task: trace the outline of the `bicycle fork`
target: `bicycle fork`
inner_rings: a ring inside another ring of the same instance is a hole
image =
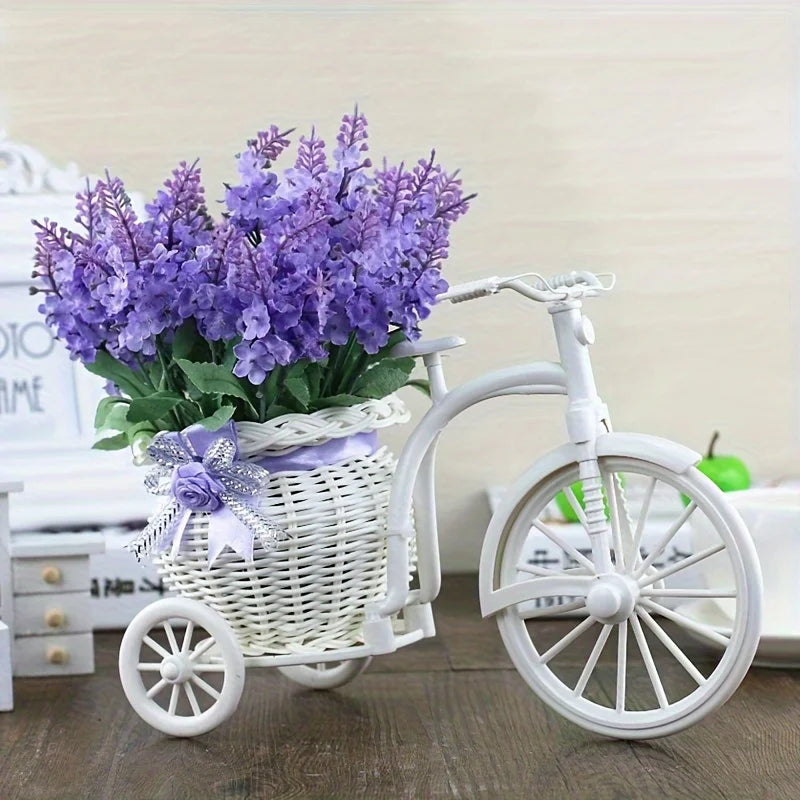
[[[588,348],[594,341],[594,332],[589,319],[582,314],[580,301],[567,301],[552,304],[548,309],[552,317],[560,359],[566,376],[567,393],[569,401],[566,417],[567,428],[570,439],[578,448],[579,477],[583,487],[585,521],[592,548],[592,558],[597,574],[605,574],[615,571],[611,557],[612,535],[606,513],[606,505],[603,492],[603,479],[596,453],[595,443],[599,432],[611,432],[608,409],[598,395]],[[613,500],[608,498],[609,507]]]

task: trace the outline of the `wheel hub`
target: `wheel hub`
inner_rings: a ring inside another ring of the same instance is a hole
[[[172,684],[185,682],[190,679],[192,672],[192,666],[188,659],[179,655],[172,655],[162,661],[160,668],[161,677]]]
[[[589,614],[601,622],[607,624],[616,624],[630,617],[634,610],[639,594],[639,588],[637,583],[629,577],[617,574],[598,576],[586,595],[586,606]]]

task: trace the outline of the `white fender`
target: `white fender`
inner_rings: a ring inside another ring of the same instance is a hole
[[[577,445],[568,443],[548,453],[538,460],[507,490],[499,507],[491,519],[482,547],[480,560],[479,585],[481,608],[484,616],[489,616],[497,605],[492,598],[495,591],[494,579],[498,562],[499,548],[507,529],[508,522],[517,506],[526,498],[532,488],[553,473],[577,461]],[[684,446],[659,437],[643,434],[613,432],[599,435],[596,442],[597,457],[620,456],[648,461],[680,474],[696,464],[701,458],[700,454]]]

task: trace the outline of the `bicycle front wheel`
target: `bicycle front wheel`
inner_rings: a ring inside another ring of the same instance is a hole
[[[690,726],[725,702],[741,682],[754,656],[760,632],[761,588],[760,568],[748,531],[721,491],[695,467],[681,474],[645,460],[617,456],[600,458],[612,546],[613,575],[597,576],[591,558],[591,546],[577,489],[578,465],[564,467],[535,486],[509,515],[496,578],[500,587],[527,581],[532,596],[501,609],[496,618],[503,641],[518,671],[540,698],[565,717],[587,729],[616,738],[641,739],[668,735]],[[596,576],[585,596],[545,598],[535,584],[544,579],[570,575]],[[570,530],[547,519],[548,511],[561,491],[580,522]],[[546,567],[532,562],[525,543],[534,527],[549,540],[551,557]],[[652,520],[652,537],[647,519],[655,498],[669,497],[671,491],[685,497],[683,505],[673,493],[672,518]],[[693,554],[674,548],[677,534],[691,526]],[[725,624],[710,623],[697,610],[712,604]],[[649,554],[640,547],[646,525],[648,529]],[[574,527],[581,528],[583,545],[574,542]]]

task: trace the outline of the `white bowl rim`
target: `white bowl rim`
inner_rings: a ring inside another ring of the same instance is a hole
[[[772,510],[800,510],[800,488],[778,487],[760,487],[743,490],[727,492],[726,496],[737,509]]]

